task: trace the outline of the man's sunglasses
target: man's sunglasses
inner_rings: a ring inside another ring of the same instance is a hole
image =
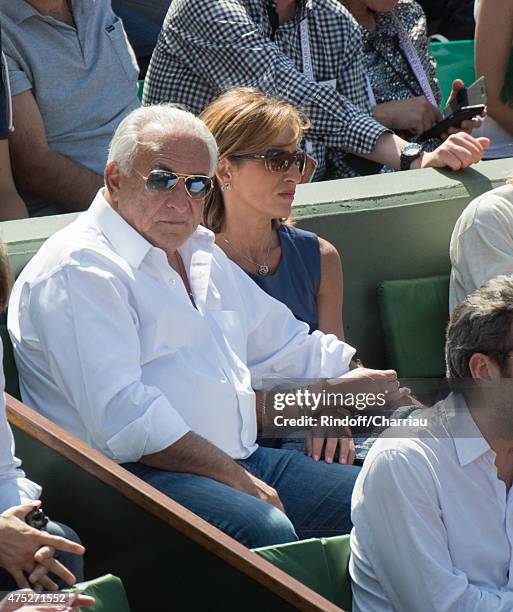
[[[178,183],[180,179],[184,180],[186,190],[189,196],[194,199],[200,199],[204,198],[209,194],[213,187],[213,183],[212,178],[204,175],[191,175],[181,174],[165,170],[156,169],[151,171],[147,177],[138,172],[142,178],[146,180],[146,188],[151,192],[163,192],[172,190]]]
[[[276,149],[271,149],[266,151],[263,155],[254,154],[240,155],[235,155],[229,156],[234,159],[251,160],[263,160],[265,164],[266,169],[275,173],[283,173],[288,171],[294,163],[302,176],[306,167],[307,155],[301,150],[291,153],[287,151]]]

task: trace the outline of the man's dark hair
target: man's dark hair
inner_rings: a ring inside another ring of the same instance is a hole
[[[448,379],[468,379],[472,378],[469,366],[470,357],[476,353],[482,353],[487,355],[497,363],[503,375],[507,375],[507,362],[509,353],[513,350],[513,277],[502,275],[489,280],[463,300],[454,310],[447,329],[446,344],[446,353],[447,375]]]

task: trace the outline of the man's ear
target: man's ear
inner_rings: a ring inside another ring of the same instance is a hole
[[[125,177],[116,161],[112,161],[107,164],[104,173],[104,180],[107,198],[112,206],[116,209],[118,197],[117,198],[121,185],[121,180]]]
[[[498,364],[487,355],[480,353],[474,353],[469,360],[469,369],[473,379],[480,380],[497,380],[501,378],[501,372]]]

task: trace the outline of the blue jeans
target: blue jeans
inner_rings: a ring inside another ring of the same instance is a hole
[[[351,530],[350,504],[353,487],[360,468],[346,465],[317,462],[297,451],[260,447],[248,458],[237,462],[252,474],[276,489],[285,508],[286,514],[270,504],[210,478],[192,474],[163,471],[137,463],[124,464],[127,469],[187,508],[250,548],[278,544],[306,538],[331,536],[347,533]]]

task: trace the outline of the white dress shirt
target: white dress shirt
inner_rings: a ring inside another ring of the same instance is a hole
[[[143,456],[163,450],[192,429],[235,458],[245,458],[257,449],[254,388],[259,390],[267,377],[303,379],[340,376],[346,373],[355,350],[332,335],[308,334],[308,326],[296,320],[288,308],[265,293],[215,245],[213,233],[200,226],[180,249],[197,307],[193,307],[180,276],[169,265],[164,251],[151,245],[107,204],[100,190],[89,210],[48,240],[21,273],[13,289],[9,308],[8,325],[14,347],[23,401],[118,462],[137,461]]]
[[[422,417],[429,419],[428,428],[417,437],[381,438],[371,448],[353,491],[350,571],[353,582],[353,611],[360,612],[500,612],[513,610],[513,580],[512,561],[513,529],[513,494],[497,476],[495,454],[481,434],[470,414],[462,395],[450,395],[446,400],[422,412]]]
[[[18,458],[14,456],[14,441],[12,432],[6,417],[5,401],[4,394],[5,380],[2,366],[0,369],[0,513],[13,506],[23,504],[38,499],[41,493],[41,487],[26,478],[24,473],[20,468],[21,462]],[[0,338],[0,364],[2,363],[3,353],[3,348]]]

